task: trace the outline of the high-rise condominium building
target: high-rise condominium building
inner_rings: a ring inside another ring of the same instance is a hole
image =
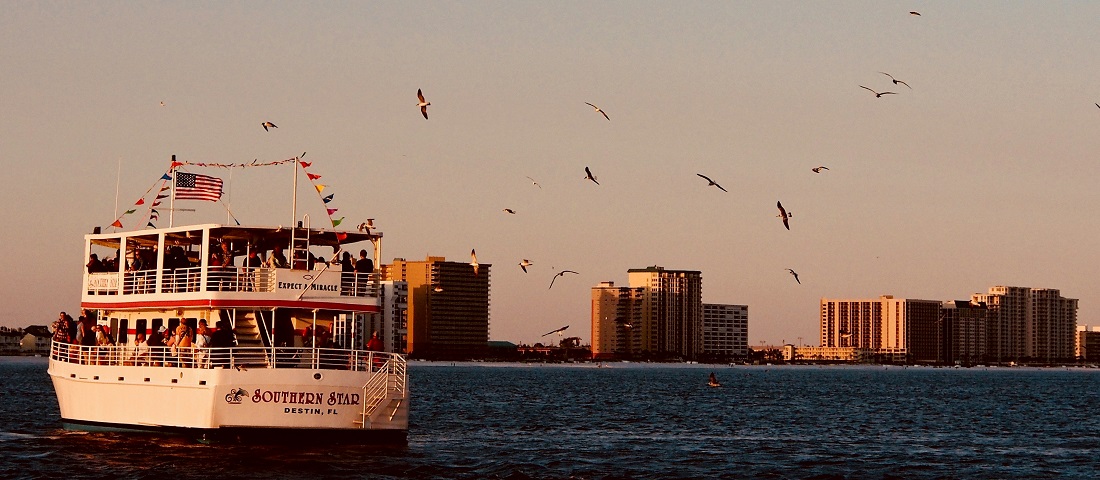
[[[702,306],[703,311],[701,331],[702,335],[702,354],[712,358],[746,357],[748,353],[748,305],[710,304],[705,302]]]
[[[405,281],[407,285],[407,351],[410,356],[421,358],[450,359],[482,358],[486,355],[489,332],[490,295],[490,278],[491,264],[480,264],[477,273],[469,263],[446,261],[444,257],[429,257],[424,261],[408,261],[399,258],[389,265],[384,265],[381,269],[383,280]]]
[[[976,304],[966,300],[945,301],[941,308],[941,321],[939,326],[940,338],[938,342],[939,350],[937,357],[938,362],[948,364],[960,363],[970,365],[986,361],[987,329],[988,309],[985,304]]]
[[[1039,360],[1052,361],[1073,359],[1075,355],[1074,350],[1078,300],[1062,297],[1059,290],[1008,286],[993,286],[987,294],[972,294],[972,302],[985,303],[989,309],[989,317],[987,321],[987,354],[990,361],[1001,362],[1028,360]]]
[[[702,309],[701,294],[701,271],[667,270],[657,265],[642,269],[628,269],[629,286],[636,288],[642,287],[643,309],[641,340],[643,350],[659,356],[673,355],[695,360],[702,349],[701,340]]]
[[[821,299],[821,317],[820,322],[821,346],[826,347],[851,347],[859,349],[869,349],[893,357],[903,355],[910,361],[936,361],[937,352],[937,324],[941,301],[906,299],[896,299],[889,294],[876,299]]]
[[[640,287],[636,288],[617,286],[611,281],[603,282],[592,288],[592,340],[591,344],[593,359],[633,358],[642,352],[643,306],[642,298],[644,289]]]

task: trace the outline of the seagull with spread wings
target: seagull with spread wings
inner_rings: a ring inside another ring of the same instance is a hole
[[[555,333],[559,334],[559,336],[563,335],[564,331],[569,328],[569,325],[566,325],[566,326],[553,330],[542,335],[542,337],[543,337],[554,334]]]
[[[586,165],[585,170],[586,176],[584,177],[588,180],[590,180],[597,185],[599,185],[599,182],[598,182],[596,177],[592,174],[591,170]]]
[[[607,114],[599,107],[591,103],[587,102],[584,102],[587,104],[591,106],[595,109],[595,111],[603,115],[608,121],[610,120]]]
[[[888,73],[879,71],[879,73],[883,74],[889,77],[895,85],[900,84],[904,85],[909,88],[911,89],[911,86],[905,82],[900,80],[898,80]]]
[[[528,179],[531,180],[532,184],[536,186],[541,189],[542,188],[541,186],[536,180],[529,176],[527,176]]]
[[[530,266],[534,264],[527,259],[522,259],[522,260],[519,264],[524,273],[527,273],[527,268],[525,267]]]
[[[472,266],[474,275],[477,276],[479,271],[479,264],[477,260],[475,249],[471,249],[471,260],[470,265]]]
[[[812,171],[815,173],[821,173],[822,170],[829,170],[829,168],[825,166],[820,166],[812,168]]]
[[[784,225],[787,230],[790,230],[789,225],[789,218],[793,216],[793,214],[785,209],[782,205],[780,201],[777,201],[777,206],[780,212],[777,217],[781,218]]]
[[[723,191],[728,193],[728,191],[720,185],[707,176],[699,173],[696,175],[708,181],[708,185],[706,186],[714,186]]]
[[[896,94],[896,92],[885,91],[883,92],[877,92],[874,90],[870,88],[860,85],[860,87],[870,91],[875,94],[876,98],[880,98],[884,95],[892,94]]]
[[[560,277],[564,276],[565,273],[569,273],[578,274],[580,273],[575,271],[569,270],[561,270],[563,271],[557,273],[552,279],[551,283],[548,289],[552,288],[553,285],[557,278]]]
[[[418,88],[417,95],[419,102],[417,105],[420,109],[424,118],[428,120],[427,107],[432,104],[424,99],[426,98],[422,95],[422,90]]]
[[[787,270],[794,278],[799,285],[800,283],[800,279],[799,281],[798,273],[796,272],[792,269],[788,268]]]
[[[513,209],[509,208],[504,208],[502,211],[506,213],[514,215],[517,212]]]
[[[270,131],[269,128],[278,128],[276,125],[271,122],[267,121],[266,121],[261,124],[265,130],[266,131]]]

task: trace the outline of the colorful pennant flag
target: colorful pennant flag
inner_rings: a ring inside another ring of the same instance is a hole
[[[317,189],[318,193],[321,193],[327,185],[320,184],[318,184],[314,186]]]
[[[328,209],[327,210],[328,214],[331,218],[332,214],[333,214],[339,210],[336,208],[330,208]]]
[[[342,217],[338,219],[333,219],[332,222],[333,227],[335,227],[339,225],[344,221],[345,217]]]
[[[307,176],[312,180],[316,180],[321,178],[323,176],[315,174],[314,174],[307,172]]]
[[[322,199],[325,204],[327,204],[333,200],[334,194],[330,194],[330,195],[323,197]]]
[[[120,221],[121,220],[116,220],[110,225],[113,227],[119,228],[123,228],[123,226]]]

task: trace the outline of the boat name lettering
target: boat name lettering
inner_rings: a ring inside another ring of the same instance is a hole
[[[330,392],[330,394],[327,403],[329,405],[359,405],[360,398],[360,394],[356,393]]]
[[[277,282],[277,289],[296,290],[304,290],[308,285],[311,290],[325,291],[330,292],[338,292],[339,288],[338,285],[332,284],[313,284],[285,282]]]
[[[284,407],[284,414],[299,414],[320,415],[324,414],[320,408],[312,408],[290,407]]]
[[[286,403],[295,404],[318,405],[323,404],[325,396],[324,393],[283,391],[273,391],[256,389],[252,398],[252,403]],[[329,405],[332,405],[331,400],[334,392],[330,392],[330,401]]]

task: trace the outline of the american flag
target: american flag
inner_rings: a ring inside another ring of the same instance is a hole
[[[182,200],[193,200],[218,201],[222,193],[222,179],[205,175],[186,173],[177,173],[175,184],[175,198]]]

